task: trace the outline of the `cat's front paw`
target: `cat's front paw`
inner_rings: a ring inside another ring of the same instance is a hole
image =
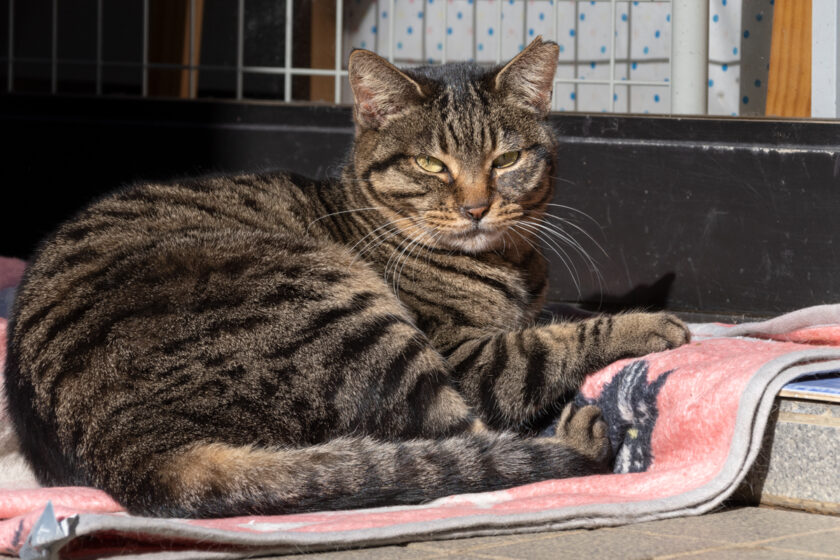
[[[564,445],[601,465],[606,469],[610,464],[612,457],[612,450],[608,434],[608,427],[602,415],[599,406],[589,405],[579,408],[573,403],[569,403],[563,410],[560,417],[555,426],[554,436]]]
[[[611,353],[615,358],[634,357],[672,349],[682,345],[690,341],[691,335],[686,325],[679,319],[671,314],[663,313],[628,313],[615,316],[610,344]]]

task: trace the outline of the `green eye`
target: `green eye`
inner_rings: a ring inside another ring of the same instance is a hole
[[[497,168],[505,168],[510,166],[514,164],[518,160],[520,155],[520,151],[511,151],[501,155],[493,160],[492,167]]]
[[[420,167],[426,171],[433,173],[439,173],[445,170],[446,168],[442,161],[430,156],[424,155],[415,158],[415,160]]]

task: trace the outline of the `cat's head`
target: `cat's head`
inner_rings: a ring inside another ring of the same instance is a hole
[[[355,97],[354,116],[357,130],[354,157],[355,179],[372,199],[372,205],[383,207],[385,216],[401,231],[427,245],[473,252],[489,251],[518,236],[531,237],[529,222],[538,221],[552,190],[549,175],[554,155],[554,139],[545,118],[549,109],[559,46],[538,38],[508,63],[498,68],[487,69],[471,64],[452,64],[400,70],[370,51],[355,50],[349,58],[349,78]]]

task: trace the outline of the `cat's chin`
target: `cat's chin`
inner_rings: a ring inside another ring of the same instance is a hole
[[[503,231],[475,231],[465,235],[452,236],[445,239],[444,243],[453,249],[459,250],[469,253],[479,253],[495,249],[502,244]]]

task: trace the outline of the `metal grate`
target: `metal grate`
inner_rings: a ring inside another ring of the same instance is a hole
[[[333,44],[334,64],[329,68],[295,67],[293,55],[298,47],[295,24],[296,10],[311,10],[313,0],[285,1],[285,28],[279,40],[284,44],[282,64],[246,64],[246,43],[249,31],[246,27],[246,0],[223,0],[231,7],[235,2],[235,65],[201,63],[196,52],[196,38],[202,24],[196,18],[198,1],[204,6],[204,0],[182,0],[188,3],[185,31],[186,59],[178,63],[152,61],[150,57],[151,37],[150,0],[142,0],[141,55],[139,60],[112,60],[105,57],[103,2],[112,10],[120,5],[112,0],[91,0],[95,5],[95,56],[91,58],[64,58],[59,50],[59,4],[71,0],[43,0],[50,5],[50,56],[22,56],[16,52],[16,10],[25,0],[5,0],[7,4],[7,49],[4,57],[7,92],[26,91],[24,87],[16,87],[19,64],[48,68],[48,91],[53,94],[63,93],[59,80],[59,68],[76,65],[95,68],[91,90],[97,95],[106,95],[106,71],[110,68],[137,69],[141,75],[139,95],[145,97],[156,94],[150,92],[150,71],[179,71],[186,74],[186,91],[181,97],[194,98],[200,95],[197,86],[204,72],[227,72],[236,75],[229,96],[241,101],[253,97],[245,83],[248,76],[277,76],[282,78],[282,100],[294,101],[293,78],[299,76],[333,78],[332,103],[349,102],[345,61],[350,49],[359,45],[349,43],[345,21],[346,7],[343,0],[336,0]],[[556,93],[553,103],[553,109],[580,110],[581,88],[601,87],[606,91],[607,111],[634,111],[631,101],[632,88],[654,88],[663,92],[662,97],[670,99],[674,94],[670,67],[661,79],[634,79],[631,71],[633,46],[631,29],[635,10],[642,4],[667,4],[672,6],[673,22],[671,29],[678,28],[679,5],[690,5],[694,16],[704,8],[708,14],[708,0],[544,0],[551,12],[551,32],[543,35],[560,41],[561,31],[579,30],[581,5],[608,5],[610,38],[605,52],[596,60],[580,60],[580,33],[574,33],[573,57],[561,56],[554,90],[573,103],[564,103]],[[414,59],[397,56],[396,47],[401,36],[395,27],[396,9],[402,0],[380,0],[368,3],[376,9],[376,25],[383,29],[382,37],[378,36],[372,48],[395,63],[444,63],[456,60],[470,59],[489,64],[501,62],[509,56],[502,47],[511,45],[510,38],[503,40],[500,32],[492,58],[478,51],[480,43],[476,37],[472,37],[471,56],[453,56],[453,40],[464,41],[444,33],[435,57]],[[522,30],[517,42],[520,48],[529,42],[528,11],[534,9],[534,0],[467,0],[473,25],[490,18],[501,31],[506,10],[522,10]],[[424,30],[435,0],[422,0],[415,3],[423,19]],[[608,66],[607,76],[587,76],[585,70],[595,64]],[[445,4],[439,24],[448,30],[451,8]],[[672,57],[645,59],[642,63],[668,65]],[[705,78],[700,86],[692,85],[705,104]],[[421,32],[422,52],[427,53],[426,33]],[[619,90],[625,94],[620,108],[617,103]],[[663,103],[661,112],[669,112],[668,103]],[[568,15],[573,6],[573,21],[568,21]],[[709,64],[704,54],[701,65]],[[383,14],[391,14],[386,22]]]

